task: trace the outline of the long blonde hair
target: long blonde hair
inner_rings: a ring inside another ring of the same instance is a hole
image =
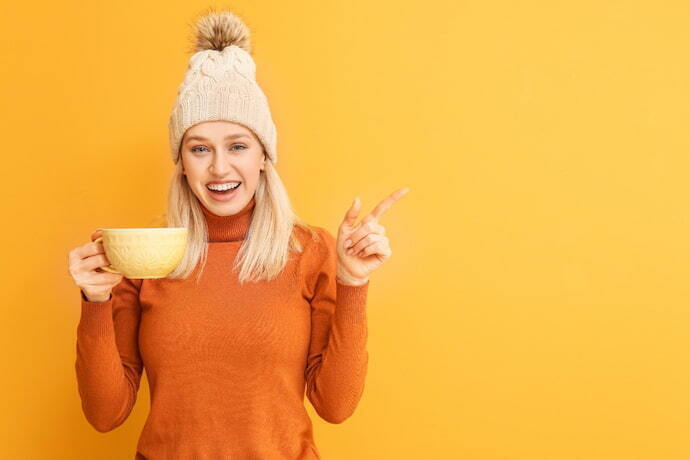
[[[237,255],[232,270],[239,269],[238,282],[271,280],[277,277],[288,262],[290,251],[302,252],[302,246],[294,230],[297,226],[307,231],[315,241],[319,237],[314,229],[299,218],[293,210],[285,187],[271,161],[266,161],[264,169],[261,173],[255,195],[255,207],[250,225]],[[186,177],[182,172],[182,160],[177,163],[169,187],[167,213],[160,216],[166,223],[167,227],[188,227],[187,246],[183,258],[177,268],[166,277],[170,279],[187,279],[198,266],[197,284],[206,263],[208,244],[206,221],[200,203],[188,183]]]

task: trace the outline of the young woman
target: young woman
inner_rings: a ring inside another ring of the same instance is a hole
[[[320,459],[312,434],[312,424],[304,405],[304,392],[318,414],[329,423],[340,423],[352,415],[362,395],[368,364],[366,306],[369,275],[392,255],[388,240],[378,218],[410,189],[397,190],[357,224],[360,207],[358,198],[347,211],[335,237],[323,227],[309,226],[296,218],[276,169],[276,134],[265,97],[256,83],[247,28],[238,17],[227,11],[207,13],[197,21],[196,47],[169,122],[172,159],[176,165],[168,196],[167,226],[189,228],[188,247],[181,264],[164,279],[131,279],[99,269],[110,264],[101,243],[92,242],[103,232],[93,232],[90,242],[69,253],[69,270],[81,294],[81,318],[77,328],[76,373],[83,410],[88,421],[100,432],[107,432],[124,423],[135,403],[142,373],[145,368],[150,388],[151,408],[137,444],[136,459]]]

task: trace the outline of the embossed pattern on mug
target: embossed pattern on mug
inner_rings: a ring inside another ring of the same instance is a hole
[[[104,242],[107,247],[108,258],[114,268],[120,271],[129,278],[161,278],[166,276],[175,269],[182,259],[186,248],[187,228],[164,228],[171,231],[164,231],[146,232],[146,228],[139,232],[127,229],[120,231],[116,229],[104,229]]]

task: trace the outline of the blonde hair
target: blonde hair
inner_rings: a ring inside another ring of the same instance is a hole
[[[237,254],[232,270],[239,269],[239,282],[271,280],[277,277],[288,262],[291,249],[301,253],[303,248],[294,230],[297,226],[307,231],[314,241],[318,239],[318,234],[314,229],[299,218],[293,210],[285,187],[272,162],[266,161],[264,171],[261,172],[255,195],[255,205],[251,222],[246,235]],[[177,268],[166,277],[170,279],[187,279],[198,266],[197,284],[207,260],[208,241],[206,221],[200,203],[187,182],[187,178],[182,172],[182,161],[177,161],[169,187],[167,213],[158,217],[165,219],[167,227],[188,227],[187,245],[183,258]]]

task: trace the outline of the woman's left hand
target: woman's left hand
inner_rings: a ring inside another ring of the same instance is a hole
[[[380,202],[372,212],[363,218],[359,224],[355,225],[355,221],[359,215],[361,203],[357,196],[339,228],[336,245],[338,259],[337,264],[337,277],[343,284],[358,285],[367,283],[370,274],[392,255],[388,239],[385,235],[385,229],[378,221],[385,211],[411,190],[407,187],[396,191]]]

